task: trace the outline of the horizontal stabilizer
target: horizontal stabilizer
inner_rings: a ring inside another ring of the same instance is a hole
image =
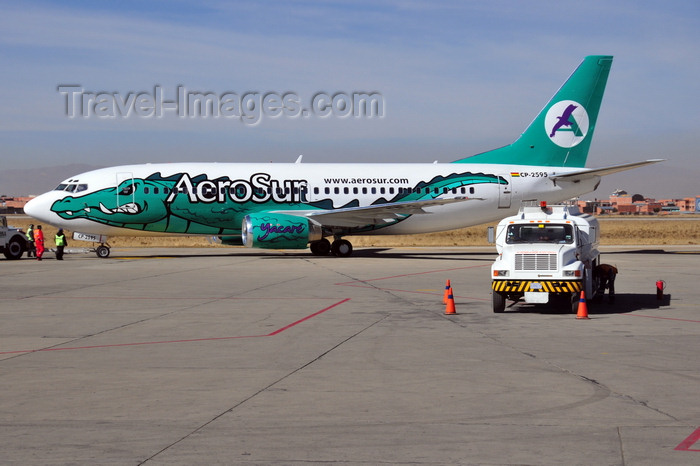
[[[652,159],[643,161],[592,169],[584,169],[577,171],[559,175],[550,176],[550,179],[557,181],[570,181],[574,182],[589,179],[594,177],[607,175],[664,161],[666,159]]]

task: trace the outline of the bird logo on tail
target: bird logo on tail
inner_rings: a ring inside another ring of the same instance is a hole
[[[569,120],[572,113],[578,106],[571,104],[570,103],[564,111],[561,116],[557,117],[558,121],[554,126],[550,135],[548,137],[553,138],[558,130],[565,126],[570,127],[575,123]]]
[[[576,146],[585,138],[589,128],[589,119],[588,114],[583,106],[577,102],[567,100],[558,102],[550,107],[545,117],[545,128],[551,141],[558,146],[568,148]]]

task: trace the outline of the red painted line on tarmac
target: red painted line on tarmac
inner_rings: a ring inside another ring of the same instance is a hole
[[[619,314],[621,315],[631,317],[639,317],[657,319],[664,320],[679,321],[683,322],[700,323],[700,321],[698,320],[683,319],[657,316],[642,315],[636,314]]]
[[[64,299],[82,300],[86,299],[91,300],[179,300],[263,300],[283,300],[287,301],[300,300],[322,300],[327,298],[303,297],[305,298],[282,297],[278,298],[258,297],[170,297],[138,296],[55,296],[32,296],[22,297],[0,298],[0,300],[42,299],[53,300]]]
[[[216,337],[193,339],[170,340],[164,341],[138,342],[114,344],[96,345],[77,347],[67,347],[47,348],[32,350],[24,350],[0,352],[0,355],[43,352],[74,350],[81,350],[103,348],[125,347],[132,346],[154,345],[161,344],[186,343],[209,341],[231,340],[236,339],[252,338],[271,337],[279,334],[291,328],[340,305],[350,300],[352,298],[346,298],[329,306],[283,327],[268,334],[242,336]]]
[[[679,451],[689,451],[700,452],[700,449],[694,449],[690,448],[700,439],[700,427],[692,433],[683,441],[679,445],[674,448],[674,450]]]
[[[330,306],[315,313],[305,317],[299,320],[277,330],[265,336],[273,336],[278,334],[301,323],[325,312],[350,300],[350,298],[346,298]]]

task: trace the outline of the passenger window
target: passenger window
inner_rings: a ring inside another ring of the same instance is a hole
[[[145,195],[146,194],[149,194],[150,190],[150,188],[148,187],[144,187],[143,191]]]
[[[475,189],[474,187],[470,187],[469,190],[470,194],[474,194],[475,193]]]

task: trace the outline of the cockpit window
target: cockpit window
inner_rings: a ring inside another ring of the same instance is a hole
[[[68,185],[63,183],[61,184],[60,184],[54,189],[57,191],[64,191]]]
[[[506,243],[510,244],[519,243],[544,243],[569,244],[573,242],[573,229],[571,225],[567,224],[563,225],[547,224],[525,224],[521,225],[515,224],[508,227],[506,239]]]
[[[77,185],[73,184],[69,184],[65,190],[65,191],[70,192],[74,192]]]
[[[78,184],[76,189],[75,192],[79,192],[84,191],[88,189],[88,185],[86,184]]]

